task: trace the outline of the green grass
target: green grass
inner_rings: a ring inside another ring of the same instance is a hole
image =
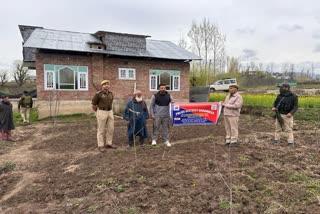
[[[20,112],[18,110],[14,110],[13,112],[13,116],[14,122],[16,126],[19,126],[23,124],[23,122]],[[30,122],[34,122],[38,120],[38,112],[36,108],[32,108],[30,111],[30,116],[29,120]]]
[[[273,103],[276,98],[276,94],[242,94],[243,100],[244,109],[251,109],[250,111],[246,111],[247,114],[253,113],[254,115],[258,111],[264,113],[260,115],[264,115],[272,116],[275,114],[271,110]],[[316,121],[320,122],[320,114],[318,109],[320,108],[320,96],[299,96],[298,101],[298,110],[295,114],[295,119],[300,120],[312,121]],[[209,97],[209,102],[217,102],[224,101],[226,94],[215,93],[211,93]]]
[[[244,105],[256,106],[271,107],[273,103],[276,98],[276,94],[242,94],[243,100]],[[320,97],[318,96],[299,96],[298,98],[298,102],[299,108],[320,108]],[[226,94],[211,93],[209,97],[209,101],[211,102],[215,102],[224,101]]]

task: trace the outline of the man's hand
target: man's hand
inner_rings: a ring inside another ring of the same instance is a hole
[[[272,107],[272,111],[276,111],[276,108],[274,107]]]
[[[153,119],[154,121],[155,117],[154,114],[151,114],[151,119]]]

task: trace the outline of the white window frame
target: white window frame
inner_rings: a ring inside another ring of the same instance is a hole
[[[154,91],[158,90],[157,86],[158,88],[158,75],[150,75],[149,84],[150,82],[149,86],[150,85],[149,89],[150,91]],[[156,83],[152,83],[153,79],[155,82]]]
[[[152,91],[157,91],[158,89],[158,85],[160,84],[160,80],[159,79],[161,74],[149,74],[149,90]],[[170,74],[170,78],[171,84],[171,90],[167,90],[170,91],[180,91],[181,79],[181,72],[180,75],[174,75]],[[155,87],[152,87],[152,83],[154,77],[155,79]],[[178,80],[177,86],[175,83],[175,78],[179,79]],[[165,70],[162,72],[166,72]],[[170,71],[166,71],[168,72],[170,73]]]
[[[173,84],[172,82],[173,90],[171,91],[180,91],[180,76],[176,75],[172,76],[173,78]],[[176,86],[175,81],[176,77],[178,80],[178,86]]]
[[[77,76],[78,84],[78,89],[76,90],[86,90],[84,91],[88,90],[88,73],[86,72],[78,72]],[[86,83],[85,86],[86,86],[85,88],[81,88],[81,78],[80,78],[83,73],[85,75],[85,79]]]
[[[74,87],[73,89],[59,89],[60,87],[60,70],[64,67],[60,68],[65,65],[63,65],[51,64],[44,64],[44,90],[53,90],[72,91],[88,91],[89,89],[89,83],[88,78],[89,74],[88,67],[86,66],[82,66],[66,65],[64,66],[66,67],[77,67],[72,69],[74,73],[73,75],[77,75],[76,79],[75,80]],[[85,75],[86,87],[84,88],[80,88],[80,80],[81,82],[80,76],[84,74]],[[52,74],[53,80],[53,85],[52,87],[48,87],[48,75],[49,73]],[[80,67],[85,67],[85,69],[83,69],[87,71],[79,71],[80,69]],[[51,67],[50,69],[46,70],[46,67],[47,65]],[[56,66],[61,67],[58,69]],[[77,85],[77,88],[75,88],[76,87]]]
[[[119,79],[126,80],[136,80],[136,69],[132,68],[118,68],[118,75]],[[129,71],[133,71],[133,77],[129,77]],[[124,78],[121,74],[121,71],[124,71],[125,72],[125,76]]]
[[[45,90],[52,90],[56,89],[56,84],[55,75],[55,71],[51,71],[47,70],[49,71],[45,71],[44,82],[44,86]],[[47,80],[48,73],[51,73],[53,78],[53,83],[52,87],[48,87],[48,78]]]

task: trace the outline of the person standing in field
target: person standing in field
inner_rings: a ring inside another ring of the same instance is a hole
[[[14,141],[11,134],[11,130],[15,129],[15,127],[13,119],[13,112],[12,108],[13,108],[8,96],[4,95],[0,103],[0,122],[1,136],[2,140],[9,141]]]
[[[294,146],[293,124],[294,115],[298,108],[298,96],[295,94],[291,92],[289,84],[282,84],[280,88],[280,92],[277,96],[276,100],[274,102],[272,107],[272,111],[276,112],[280,118],[276,118],[275,123],[275,131],[273,143],[276,144],[280,142],[281,133],[282,131],[286,133],[287,133],[288,137],[287,141],[289,146]]]
[[[133,98],[127,103],[123,117],[128,123],[127,131],[128,135],[128,148],[132,147],[134,144],[134,140],[135,136],[139,136],[140,146],[144,147],[144,142],[148,135],[147,126],[145,121],[149,119],[149,115],[147,106],[145,101],[143,100],[142,93],[140,90],[136,90],[133,94]]]
[[[31,96],[29,95],[28,91],[24,91],[24,93],[21,97],[18,103],[18,109],[20,112],[21,116],[23,120],[23,123],[29,123],[30,113],[30,111],[33,105],[33,101]]]
[[[158,133],[161,125],[163,127],[162,128],[164,143],[166,146],[170,147],[171,145],[169,141],[169,124],[171,120],[170,117],[170,109],[169,104],[172,103],[173,99],[170,94],[166,91],[166,85],[164,84],[160,84],[159,86],[159,90],[156,94],[152,95],[150,102],[150,111],[151,117],[154,121],[153,124],[152,145],[157,145]]]
[[[98,148],[100,152],[105,152],[105,148],[107,148],[116,149],[117,147],[112,144],[112,142],[114,131],[114,117],[112,107],[114,96],[112,92],[110,90],[110,81],[108,80],[103,80],[101,83],[101,87],[102,89],[96,93],[92,100],[92,109],[96,112],[97,124],[97,134]],[[106,145],[105,142],[104,137],[105,139],[106,137]]]
[[[222,104],[224,108],[224,114],[225,130],[226,134],[225,139],[225,145],[228,146],[239,146],[238,137],[238,128],[240,113],[243,104],[243,100],[241,95],[238,92],[238,86],[236,85],[230,85],[229,88],[229,93]]]

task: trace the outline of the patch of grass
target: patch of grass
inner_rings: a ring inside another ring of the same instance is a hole
[[[250,158],[249,157],[244,155],[245,156],[240,156],[239,159],[241,162],[246,162],[250,160]]]
[[[14,122],[16,126],[19,126],[23,124],[22,118],[20,112],[16,110],[13,111],[13,116]],[[30,116],[29,120],[30,122],[34,122],[38,120],[38,109],[36,108],[32,108],[30,111]]]
[[[311,178],[304,174],[300,173],[295,173],[289,176],[289,182],[293,183],[298,186],[299,186],[303,189],[305,189],[305,196],[304,201],[308,202],[312,202],[314,199],[319,200],[320,196],[320,182],[316,179]]]
[[[56,121],[71,122],[77,121],[82,120],[80,121],[87,120],[91,120],[96,117],[92,114],[88,115],[89,114],[78,113],[77,114],[63,115],[58,115],[54,117],[49,117],[41,119],[41,121],[49,121],[55,119]]]
[[[112,178],[108,178],[107,180],[103,180],[97,183],[96,187],[100,189],[107,188],[105,187],[110,186],[116,184],[117,180],[118,179]]]
[[[13,171],[14,171],[15,167],[16,169],[16,164],[12,161],[6,161],[0,165],[0,175],[3,173],[7,173]]]
[[[141,175],[141,176],[138,177],[138,182],[142,183],[146,181],[146,177],[145,177]]]
[[[125,190],[124,186],[120,184],[121,185],[117,185],[114,190],[116,192],[121,193],[119,192],[124,192]]]
[[[135,208],[131,207],[127,209],[127,214],[138,214],[139,213],[137,209]]]
[[[228,201],[220,201],[219,203],[219,207],[223,209],[230,209],[231,207],[234,208],[238,207],[241,205],[237,203],[231,203]]]
[[[300,173],[293,173],[295,174],[291,174],[288,179],[288,181],[292,183],[297,182],[304,182],[308,181],[309,178],[304,174]]]
[[[88,207],[87,210],[88,213],[95,213],[97,209],[97,206],[93,205],[92,205]]]

